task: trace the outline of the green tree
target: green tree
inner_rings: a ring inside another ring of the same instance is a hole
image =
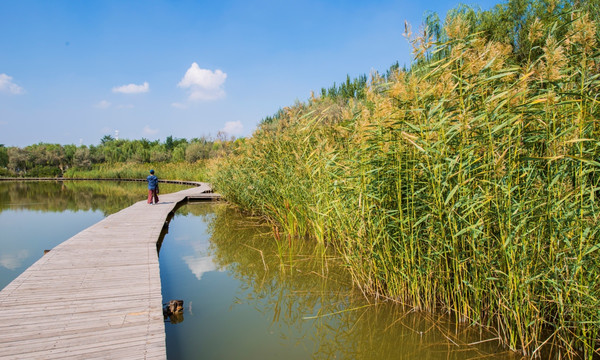
[[[90,161],[94,164],[104,163],[105,161],[105,156],[101,148],[93,145],[92,144],[89,148],[90,156]]]
[[[75,151],[73,158],[73,165],[77,167],[82,168],[88,169],[90,168],[92,163],[91,152],[86,146],[82,146],[78,148]]]
[[[185,161],[186,151],[186,149],[188,145],[184,143],[182,143],[178,145],[173,149],[171,160],[174,162],[181,162]]]
[[[3,145],[5,144],[0,144],[0,167],[5,168],[8,166],[9,159],[8,154],[8,149]]]
[[[7,151],[8,156],[9,160],[8,163],[8,167],[12,172],[17,173],[22,173],[26,174],[29,161],[30,161],[30,154],[26,149],[22,149],[18,147],[10,147]]]
[[[115,140],[111,135],[105,135],[100,141],[102,145],[104,145],[111,142]]]
[[[67,145],[63,146],[65,154],[65,160],[67,164],[67,167],[72,166],[73,164],[74,155],[77,149],[77,146],[73,144],[69,144],[71,145]]]
[[[190,163],[193,163],[208,158],[210,151],[210,144],[206,141],[195,141],[188,145],[185,151],[185,160]]]

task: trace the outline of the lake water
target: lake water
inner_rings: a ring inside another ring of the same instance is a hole
[[[453,323],[447,317],[413,312],[392,303],[375,303],[361,295],[334,254],[316,252],[312,244],[302,241],[278,243],[271,234],[271,229],[258,219],[241,215],[225,204],[195,203],[180,207],[171,221],[160,250],[161,278],[164,302],[174,299],[184,299],[183,315],[166,318],[167,350],[169,359],[498,359],[519,359],[517,355],[501,350],[495,341],[488,341],[494,336],[479,329]],[[4,286],[40,257],[45,249],[49,249],[106,216],[145,198],[145,183],[71,182],[0,182],[0,288]],[[177,191],[185,187],[165,184],[161,192]]]
[[[269,228],[256,219],[242,216],[226,204],[188,204],[178,210],[171,222],[160,251],[161,277],[164,303],[176,299],[184,300],[183,316],[167,319],[166,327],[168,359],[482,359],[517,359],[516,355],[500,350],[496,341],[485,342],[493,335],[450,322],[448,317],[412,312],[396,304],[368,301],[353,286],[350,278],[334,254],[316,254],[313,245],[300,241],[296,244],[277,244]]]

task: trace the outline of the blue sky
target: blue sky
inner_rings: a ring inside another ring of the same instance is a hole
[[[281,1],[223,0],[216,1],[88,0],[0,0],[0,145],[23,146],[40,142],[67,144],[98,144],[102,136],[119,134],[119,138],[161,140],[170,135],[180,139],[215,135],[222,130],[234,136],[250,136],[263,117],[273,114],[280,108],[308,98],[311,92],[345,80],[347,74],[353,77],[373,71],[384,71],[395,62],[410,65],[410,47],[403,36],[405,20],[412,24],[413,30],[418,28],[426,11],[436,11],[442,16],[459,3],[436,0],[430,2],[381,0],[359,1]],[[496,2],[487,0],[468,3],[488,10]]]

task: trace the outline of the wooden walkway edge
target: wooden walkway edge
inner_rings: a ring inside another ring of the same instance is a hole
[[[62,243],[43,256],[0,292],[0,359],[166,359],[166,349],[157,243],[168,215],[181,202],[189,198],[216,198],[219,194],[212,194],[209,185],[202,183],[197,187],[170,194],[161,194],[159,203],[153,206],[141,201],[104,219]]]

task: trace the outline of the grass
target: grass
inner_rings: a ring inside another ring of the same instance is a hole
[[[355,284],[367,295],[408,304],[419,311],[448,311],[460,321],[493,329],[508,348],[532,357],[594,358],[600,342],[600,260],[599,245],[600,147],[598,53],[578,35],[586,24],[574,20],[567,39],[556,40],[550,27],[541,55],[522,66],[511,60],[511,49],[504,44],[484,41],[475,34],[453,37],[433,50],[449,55],[406,72],[398,71],[389,78],[374,78],[366,90],[366,99],[337,102],[324,98],[285,109],[278,121],[263,125],[235,154],[213,166],[210,176],[217,190],[244,209],[269,216],[277,232],[286,233],[291,242],[310,237],[321,248],[332,246],[342,255]],[[587,34],[595,25],[588,20]]]

